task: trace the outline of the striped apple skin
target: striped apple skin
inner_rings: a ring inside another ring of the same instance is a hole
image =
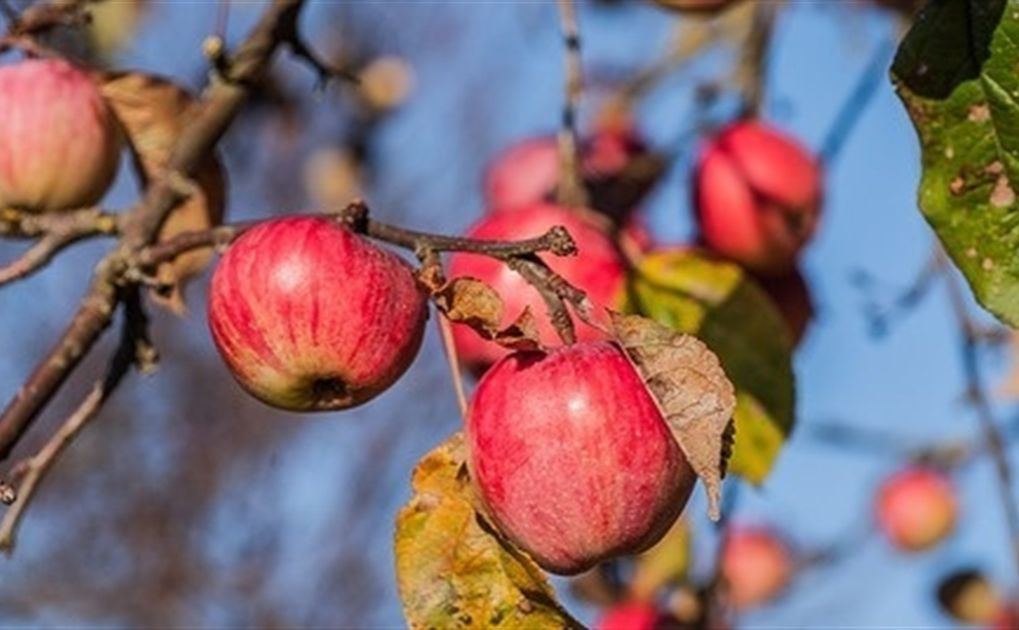
[[[427,314],[427,299],[405,261],[324,217],[293,217],[266,222],[245,233],[229,248],[217,266],[211,282],[208,312],[209,325],[215,345],[238,382],[251,394],[271,406],[294,411],[323,411],[345,409],[366,403],[394,383],[409,367],[420,348]]]
[[[687,502],[696,477],[636,370],[615,343],[594,341],[542,352],[518,352],[499,361],[482,377],[470,405],[466,430],[471,474],[489,512],[501,531],[546,569],[559,574],[577,574],[615,556],[639,552],[656,543],[672,525]]]
[[[555,271],[576,287],[585,292],[592,303],[598,307],[618,308],[623,295],[626,275],[625,262],[610,238],[601,230],[584,219],[575,211],[554,204],[536,203],[507,212],[489,214],[476,223],[466,234],[471,238],[487,240],[515,240],[539,237],[554,226],[561,225],[569,231],[579,248],[576,256],[564,257],[544,254],[540,257]],[[547,314],[547,307],[540,293],[522,277],[503,262],[482,255],[458,252],[450,256],[449,277],[474,277],[486,283],[499,293],[504,303],[503,326],[508,325],[529,306],[535,316],[541,341],[548,346],[558,345],[561,341]],[[461,362],[476,373],[480,373],[499,359],[509,354],[509,350],[482,338],[465,324],[453,325],[454,340]],[[577,326],[578,341],[594,341],[606,339],[606,333],[582,323]]]
[[[45,212],[87,207],[99,201],[112,183],[118,168],[122,145],[119,126],[96,85],[86,72],[62,59],[25,60],[0,69],[0,207],[15,207],[30,211]]]

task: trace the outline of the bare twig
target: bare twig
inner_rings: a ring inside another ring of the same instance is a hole
[[[442,314],[436,319],[445,351],[461,418],[465,423],[467,419],[468,406],[457,349],[453,338],[452,325],[446,315]]]
[[[1013,487],[1013,473],[1005,445],[1005,440],[984,385],[979,357],[980,341],[979,333],[980,327],[971,314],[965,298],[965,294],[954,268],[943,250],[939,248],[939,267],[945,280],[951,306],[961,333],[961,355],[966,381],[967,398],[976,413],[987,451],[995,466],[1000,499],[1005,515],[1015,569],[1019,574],[1019,509]]]
[[[117,289],[135,254],[154,240],[167,216],[186,196],[175,182],[193,177],[233,120],[248,97],[251,88],[263,74],[281,41],[280,35],[296,29],[296,21],[304,0],[274,0],[231,59],[226,74],[210,85],[195,117],[177,142],[166,169],[169,176],[152,181],[142,200],[124,215],[120,223],[121,237],[119,245],[102,259],[95,269],[92,282],[76,314],[56,344],[37,365],[28,379],[0,415],[0,459],[6,459],[20,438],[110,324],[113,313],[121,295]]]
[[[18,463],[12,471],[12,478],[16,477],[16,486],[3,483],[4,487],[8,489],[9,507],[0,521],[0,551],[9,554],[13,551],[18,527],[40,484],[51,469],[57,458],[96,415],[104,403],[126,375],[133,364],[145,369],[149,359],[148,355],[139,352],[140,347],[151,347],[147,341],[146,318],[141,309],[136,289],[128,289],[134,295],[125,298],[123,333],[121,342],[111,361],[105,377],[94,385],[86,397],[36,454]]]
[[[565,76],[564,89],[565,97],[562,116],[562,125],[559,133],[560,171],[560,179],[556,195],[558,203],[572,207],[586,207],[588,203],[587,194],[583,187],[579,159],[579,145],[577,127],[578,112],[583,92],[583,79],[581,53],[581,38],[574,0],[558,0],[561,27],[565,48]]]
[[[41,238],[16,259],[5,265],[0,265],[0,288],[4,285],[23,278],[41,269],[65,248],[81,240],[96,236],[116,234],[117,225],[116,218],[97,209],[87,209],[58,215],[25,215],[13,210],[0,210],[0,235],[15,238]]]
[[[754,13],[750,32],[744,47],[739,69],[740,81],[744,91],[745,114],[749,116],[759,116],[763,105],[764,94],[768,71],[769,50],[776,19],[782,5],[782,0],[754,3]]]

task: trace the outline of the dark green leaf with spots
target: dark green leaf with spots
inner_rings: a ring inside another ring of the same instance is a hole
[[[915,125],[922,148],[923,175],[919,197],[921,209],[953,260],[960,266],[980,303],[1010,325],[1019,325],[1019,212],[1015,189],[1019,182],[1019,0],[935,0],[921,13],[900,48],[892,70],[897,89]]]

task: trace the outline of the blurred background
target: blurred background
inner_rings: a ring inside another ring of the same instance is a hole
[[[207,274],[187,288],[188,316],[154,312],[154,337],[164,359],[153,377],[130,376],[101,415],[63,456],[24,521],[14,557],[0,559],[0,623],[7,625],[158,625],[402,627],[392,556],[392,519],[410,495],[408,477],[417,460],[461,425],[443,353],[434,325],[413,368],[393,389],[363,408],[310,418],[271,410],[242,393],[214,352],[203,315]],[[898,15],[868,1],[794,0],[781,12],[772,43],[762,116],[818,151],[876,55],[883,56],[876,90],[827,167],[823,226],[803,265],[817,308],[817,317],[796,354],[797,425],[772,475],[760,489],[743,487],[730,520],[772,526],[802,551],[840,550],[796,575],[784,596],[741,617],[743,626],[933,627],[951,625],[934,596],[941,578],[962,565],[978,567],[1006,592],[1017,586],[990,461],[980,457],[953,471],[961,499],[958,526],[949,541],[926,554],[904,556],[873,531],[875,488],[905,462],[895,449],[831,438],[830,425],[891,436],[884,441],[904,447],[977,439],[977,423],[965,403],[959,330],[940,285],[876,330],[872,306],[892,304],[928,265],[932,236],[915,205],[920,160],[915,134],[885,75],[903,25]],[[329,200],[363,194],[379,219],[445,234],[461,232],[482,214],[481,176],[487,162],[512,142],[557,129],[563,97],[562,41],[554,2],[311,1],[300,24],[309,42],[329,60],[381,73],[380,94],[367,95],[337,81],[318,91],[313,71],[285,54],[221,148],[229,179],[229,219],[236,220],[314,209]],[[682,243],[692,238],[689,175],[701,128],[736,113],[723,96],[705,105],[704,92],[733,61],[723,45],[676,68],[640,97],[636,127],[654,148],[676,155],[668,172],[643,206],[653,234],[661,243]],[[199,89],[207,75],[201,41],[225,25],[226,43],[237,42],[261,12],[263,2],[234,1],[225,23],[218,2],[109,1],[118,14],[91,44],[111,67],[145,69]],[[71,315],[104,242],[90,242],[70,250],[43,274],[0,291],[0,397],[10,397]],[[607,93],[668,53],[682,18],[639,0],[579,2],[588,87],[581,116],[582,129]],[[15,457],[35,451],[113,348],[110,338],[20,447]],[[716,536],[699,493],[687,509],[694,531],[694,572],[711,572]],[[982,355],[993,388],[1005,380],[1013,358],[1005,345]],[[595,620],[599,609],[572,595],[566,580],[555,581],[566,606],[584,622]],[[106,206],[124,208],[136,198],[136,185],[127,165]],[[1016,415],[1011,398],[997,396],[1002,419]],[[0,259],[16,255],[17,246],[0,241]]]

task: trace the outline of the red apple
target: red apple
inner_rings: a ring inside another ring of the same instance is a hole
[[[60,59],[24,60],[0,69],[0,102],[2,106],[0,127],[0,207],[14,207],[37,212],[64,210],[90,206],[102,198],[115,177],[120,159],[121,143],[119,128],[98,87],[84,70]]]
[[[877,518],[879,526],[891,543],[898,548],[907,551],[921,551],[932,547],[949,535],[954,530],[957,514],[957,500],[952,482],[939,471],[921,466],[913,466],[900,471],[891,476],[881,485],[877,499]]]
[[[801,273],[795,269],[788,273],[780,276],[765,276],[757,279],[763,289],[768,294],[786,322],[794,345],[799,343],[814,317],[815,310],[810,290]]]
[[[599,125],[587,139],[582,142],[580,159],[583,179],[591,196],[591,207],[621,221],[635,208],[657,180],[659,173],[653,167],[650,150],[631,124],[616,123]],[[558,142],[556,136],[541,136],[528,139],[512,146],[494,160],[486,172],[484,182],[486,206],[492,211],[512,210],[538,202],[552,200],[561,175]],[[645,159],[648,172],[644,177],[621,177],[636,159]]]
[[[652,603],[644,602],[625,602],[616,605],[609,609],[596,625],[596,630],[656,630],[659,624],[660,613]]]
[[[739,0],[654,0],[655,3],[662,7],[673,10],[685,12],[713,12],[718,11],[736,3]]]
[[[555,136],[543,136],[528,139],[512,146],[497,157],[487,169],[484,180],[485,199],[487,207],[494,211],[517,208],[545,200],[550,197],[558,183],[560,173],[559,152]]]
[[[815,232],[822,199],[822,177],[820,165],[807,150],[790,137],[760,122],[744,121],[729,125],[703,147],[695,173],[695,206],[702,240],[711,249],[762,275],[780,275],[791,271],[800,252]]]
[[[409,267],[402,259],[324,217],[294,217],[268,221],[243,234],[227,251],[219,263],[211,281],[208,316],[214,342],[239,383],[253,395],[267,404],[294,411],[321,411],[345,409],[370,400],[393,384],[411,364],[421,344],[428,304]]]
[[[576,241],[580,253],[570,257],[542,256],[550,267],[587,294],[594,304],[612,308],[621,299],[626,275],[625,262],[607,235],[571,210],[546,203],[537,203],[508,212],[488,214],[469,230],[467,235],[476,239],[509,240],[538,237],[555,225],[563,225]],[[529,305],[537,318],[541,341],[549,346],[559,343],[559,338],[546,315],[547,309],[541,296],[527,281],[500,261],[476,254],[456,253],[450,257],[449,277],[474,277],[490,285],[502,296],[505,305],[504,324],[509,324]],[[508,353],[505,349],[480,337],[464,324],[454,326],[454,338],[461,363],[475,371],[480,371]],[[578,339],[590,341],[604,338],[604,333],[580,322],[577,327]]]
[[[557,574],[578,574],[608,559],[645,550],[661,539],[685,506],[696,477],[670,431],[657,404],[625,353],[612,342],[591,342],[562,347],[546,352],[517,352],[501,360],[482,377],[471,402],[466,427],[470,471],[486,507],[501,531],[546,569]]]
[[[785,590],[792,578],[794,567],[790,549],[780,536],[768,528],[743,526],[733,528],[725,537],[721,560],[721,574],[728,588],[729,600],[736,609],[746,609],[762,605],[773,600]]]

